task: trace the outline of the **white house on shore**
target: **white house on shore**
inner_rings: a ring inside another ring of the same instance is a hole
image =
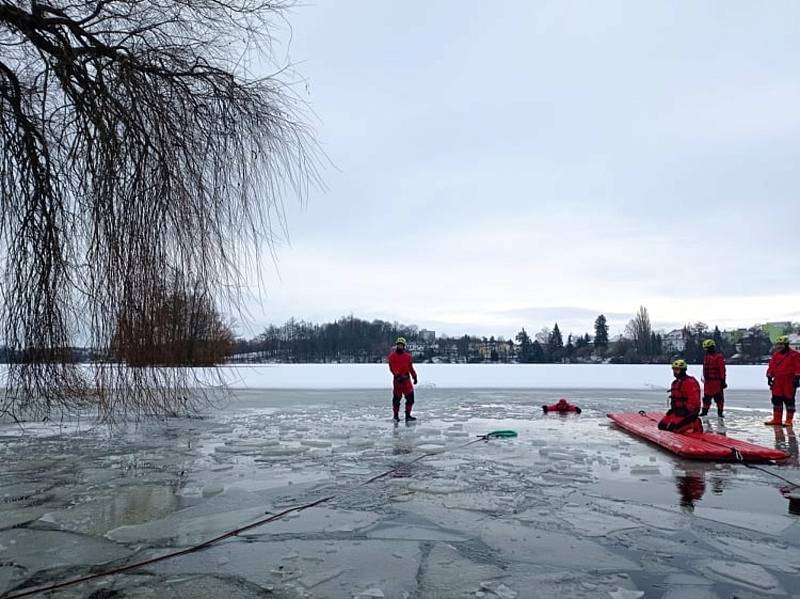
[[[663,335],[662,344],[663,350],[673,352],[682,352],[686,347],[686,337],[684,329],[675,329]]]
[[[794,333],[789,335],[788,334],[789,340],[790,348],[800,352],[800,334]]]

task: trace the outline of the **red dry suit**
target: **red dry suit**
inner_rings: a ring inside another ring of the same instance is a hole
[[[711,398],[722,393],[723,388],[723,383],[726,378],[726,365],[724,357],[722,353],[715,351],[713,352],[707,352],[704,357],[703,368],[703,395],[709,397],[709,404]]]
[[[793,401],[795,397],[796,391],[795,380],[800,374],[800,352],[788,349],[777,351],[771,356],[766,373],[772,392],[773,398],[779,398]]]
[[[702,425],[698,419],[701,403],[700,385],[695,378],[683,373],[672,382],[670,397],[670,408],[658,424],[659,429],[678,433],[695,432],[702,432]]]
[[[566,400],[562,398],[555,404],[549,405],[543,405],[542,408],[545,413],[552,412],[565,413],[574,412],[580,414],[581,410],[578,406],[571,404]]]
[[[393,397],[399,400],[402,395],[408,396],[413,395],[414,390],[411,378],[416,382],[417,376],[413,366],[413,361],[410,352],[405,351],[399,352],[395,350],[390,353],[388,357],[388,363],[390,371],[394,376]]]

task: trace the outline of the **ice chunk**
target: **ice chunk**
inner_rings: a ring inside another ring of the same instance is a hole
[[[322,448],[331,447],[333,443],[329,440],[321,439],[304,439],[300,441],[300,444],[305,446],[317,448]]]
[[[355,594],[353,599],[380,599],[385,598],[384,592],[380,588],[372,587]]]
[[[441,430],[436,428],[426,427],[417,427],[415,430],[418,435],[423,436],[437,436],[441,435]]]
[[[153,571],[174,576],[202,571],[212,571],[221,576],[240,577],[260,586],[275,585],[277,597],[309,596],[330,599],[352,599],[356,592],[374,588],[380,589],[388,598],[402,597],[416,591],[421,555],[417,542],[367,540],[357,541],[290,540],[273,542],[250,541],[246,543],[238,542],[217,545],[189,557],[166,561],[154,565]],[[281,561],[281,557],[295,552],[301,556],[299,560]],[[230,560],[222,565],[217,565],[222,554]]]
[[[34,496],[38,495],[40,496],[44,494],[54,486],[46,482],[21,482],[19,483],[5,483],[0,494],[0,505],[6,504],[18,504],[26,502]]]
[[[133,525],[161,518],[176,511],[181,506],[181,498],[176,495],[172,486],[140,485],[128,485],[113,489],[113,494],[82,502],[67,509],[55,510],[46,514],[42,519],[55,524],[61,529],[97,535],[102,535],[114,528],[124,525]]]
[[[295,518],[286,520],[282,519],[271,523],[262,530],[258,531],[254,534],[267,534],[272,535],[285,534],[332,533],[353,532],[365,529],[374,525],[381,518],[378,514],[366,511],[351,511],[321,507],[297,513]]]
[[[662,597],[662,599],[719,599],[710,586],[714,583],[708,579],[684,573],[676,573],[665,576],[664,582],[668,587],[667,591]]]
[[[495,492],[465,492],[463,493],[451,494],[444,498],[443,505],[449,508],[455,508],[473,511],[497,513],[510,513],[516,510],[523,497]]]
[[[478,587],[484,581],[500,578],[503,574],[502,570],[496,566],[471,560],[463,556],[451,545],[444,543],[437,543],[431,550],[420,580],[420,593],[421,599],[440,599],[444,597],[455,597],[466,596],[466,591]]]
[[[748,539],[743,539],[720,535],[709,535],[703,539],[724,554],[731,554],[746,561],[764,566],[774,570],[791,573],[800,572],[800,563],[796,547],[790,547],[773,542]]]
[[[202,497],[211,497],[223,493],[224,489],[224,485],[217,483],[211,483],[204,486],[202,490]]]
[[[42,507],[22,507],[18,509],[4,510],[0,511],[0,529],[13,528],[37,520],[45,514],[46,509]]]
[[[761,566],[746,563],[720,560],[707,560],[696,563],[698,570],[718,579],[727,581],[746,588],[769,594],[785,594],[784,590],[777,579]]]
[[[617,590],[608,592],[612,599],[641,599],[646,594],[642,591],[625,589],[620,587]]]
[[[511,561],[541,565],[562,566],[567,563],[574,569],[601,572],[615,572],[623,570],[637,570],[642,569],[638,564],[591,541],[577,538],[573,535],[569,535],[533,527],[523,526],[505,521],[495,521],[483,525],[480,530],[481,539],[505,558]]]
[[[212,429],[208,431],[208,434],[213,435],[218,435],[233,434],[233,427],[227,426],[220,426]]]
[[[265,507],[252,507],[211,515],[193,516],[193,509],[179,511],[165,518],[141,524],[120,526],[107,532],[106,537],[112,540],[123,543],[139,543],[143,542],[156,543],[173,540],[180,544],[187,544],[203,541],[212,536],[254,521],[265,516]]]
[[[516,599],[518,593],[507,586],[503,583],[498,581],[481,582],[481,588],[491,592],[492,594],[500,599]]]
[[[685,535],[686,538],[663,535],[655,535],[639,533],[620,533],[618,539],[626,546],[645,554],[655,554],[670,558],[676,555],[694,558],[708,557],[714,555],[703,547],[693,535]]]
[[[291,456],[301,454],[308,450],[308,447],[298,446],[278,445],[280,446],[270,446],[262,447],[259,452],[261,456]]]
[[[676,586],[668,589],[666,593],[660,599],[719,599],[719,596],[709,587],[685,586]]]
[[[374,444],[374,440],[368,438],[352,437],[347,440],[347,445],[351,447],[359,448],[366,447],[372,447]]]
[[[419,525],[406,525],[404,526],[393,526],[377,528],[367,533],[368,538],[383,539],[387,540],[392,539],[430,541],[438,541],[459,542],[468,540],[469,537],[446,531],[437,527],[431,527]]]
[[[245,439],[243,440],[233,440],[225,441],[225,446],[229,446],[233,447],[235,446],[259,448],[279,445],[279,441],[275,439]]]
[[[604,512],[626,518],[636,520],[654,528],[672,531],[684,529],[689,526],[689,519],[687,515],[672,508],[660,507],[643,504],[636,504],[629,502],[613,501],[605,499],[595,499],[592,504]]]
[[[131,553],[126,549],[109,541],[71,532],[22,529],[18,528],[0,532],[0,562],[12,563],[23,567],[30,572],[60,567],[104,563],[125,557]]]
[[[572,599],[599,599],[603,597],[609,598],[611,592],[618,591],[621,587],[621,580],[628,580],[622,574],[607,575],[589,574],[585,572],[571,571],[539,572],[534,565],[527,564],[521,565],[513,564],[505,571],[504,583],[520,590],[520,598],[543,598],[562,597]],[[493,595],[487,594],[487,599],[495,599]]]
[[[145,585],[123,592],[122,596],[134,599],[141,599],[166,596],[164,589],[169,589],[169,593],[175,597],[209,597],[231,599],[259,599],[264,597],[265,589],[268,594],[268,589],[262,588],[242,580],[225,578],[208,575],[195,575],[159,582],[152,582],[149,589]],[[98,593],[97,595],[103,597],[117,596],[116,592],[113,591],[107,595]]]
[[[446,447],[442,445],[436,444],[422,444],[417,447],[418,451],[425,454],[437,454],[442,453],[446,451]]]
[[[298,580],[305,588],[310,589],[332,580],[338,577],[342,574],[347,571],[347,569],[339,568],[330,570],[326,570],[305,575]]]
[[[637,528],[642,525],[636,522],[618,515],[614,516],[593,510],[587,506],[580,507],[566,507],[558,512],[558,517],[584,536],[591,537],[605,536],[613,532]],[[541,516],[531,516],[527,511],[515,516],[515,518],[526,521],[541,521]]]
[[[19,581],[23,573],[22,568],[8,565],[0,566],[0,594],[4,593],[13,586],[13,583]]]
[[[664,582],[669,585],[682,586],[705,586],[713,584],[712,582],[704,578],[685,573],[676,573],[666,576]]]
[[[551,451],[543,455],[547,455],[553,460],[563,460],[570,461],[574,459],[573,456],[568,453],[555,451]],[[540,452],[541,455],[541,449]]]
[[[441,481],[421,482],[423,481],[414,481],[406,487],[412,491],[441,495],[445,495],[464,491],[470,488],[466,485],[462,485]]]
[[[630,474],[638,476],[639,475],[655,475],[660,474],[660,469],[657,465],[649,464],[635,464],[630,467]]]
[[[751,511],[737,510],[731,510],[722,508],[704,507],[695,507],[694,515],[701,518],[765,534],[779,535],[794,522],[787,516],[759,513]]]
[[[215,447],[214,452],[222,454],[235,454],[254,455],[259,452],[259,448],[251,445],[235,444],[237,445],[223,445]]]

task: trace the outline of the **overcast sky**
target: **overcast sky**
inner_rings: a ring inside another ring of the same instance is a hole
[[[278,268],[267,267],[264,302],[252,309],[253,329],[293,316],[314,321],[332,320],[344,314],[419,324],[449,334],[513,335],[523,326],[532,332],[558,321],[563,331],[586,332],[601,311],[619,331],[640,305],[648,307],[655,326],[669,329],[697,319],[722,328],[775,320],[800,320],[798,157],[800,142],[800,2],[556,1],[509,2],[328,0],[295,8],[288,16],[293,40],[282,52],[306,82],[297,88],[316,113],[313,120],[322,147],[333,164],[322,172],[328,189],[312,192],[305,208],[287,200],[287,219],[291,243],[278,249]]]

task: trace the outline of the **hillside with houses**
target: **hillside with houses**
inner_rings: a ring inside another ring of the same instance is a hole
[[[457,337],[439,335],[433,330],[379,320],[368,321],[349,316],[331,323],[317,324],[291,319],[281,326],[272,326],[251,340],[237,339],[229,361],[234,363],[261,362],[292,363],[370,363],[383,361],[396,338],[403,335],[408,341],[407,348],[418,362],[439,363],[659,363],[682,357],[691,363],[702,363],[702,340],[712,338],[729,363],[753,364],[767,362],[774,341],[779,335],[788,334],[793,349],[800,349],[800,322],[770,322],[745,328],[722,330],[699,322],[668,331],[652,329],[646,309],[642,307],[621,335],[609,336],[605,317],[599,314],[592,334],[562,333],[557,322],[531,335],[523,327],[513,339],[468,335]]]

